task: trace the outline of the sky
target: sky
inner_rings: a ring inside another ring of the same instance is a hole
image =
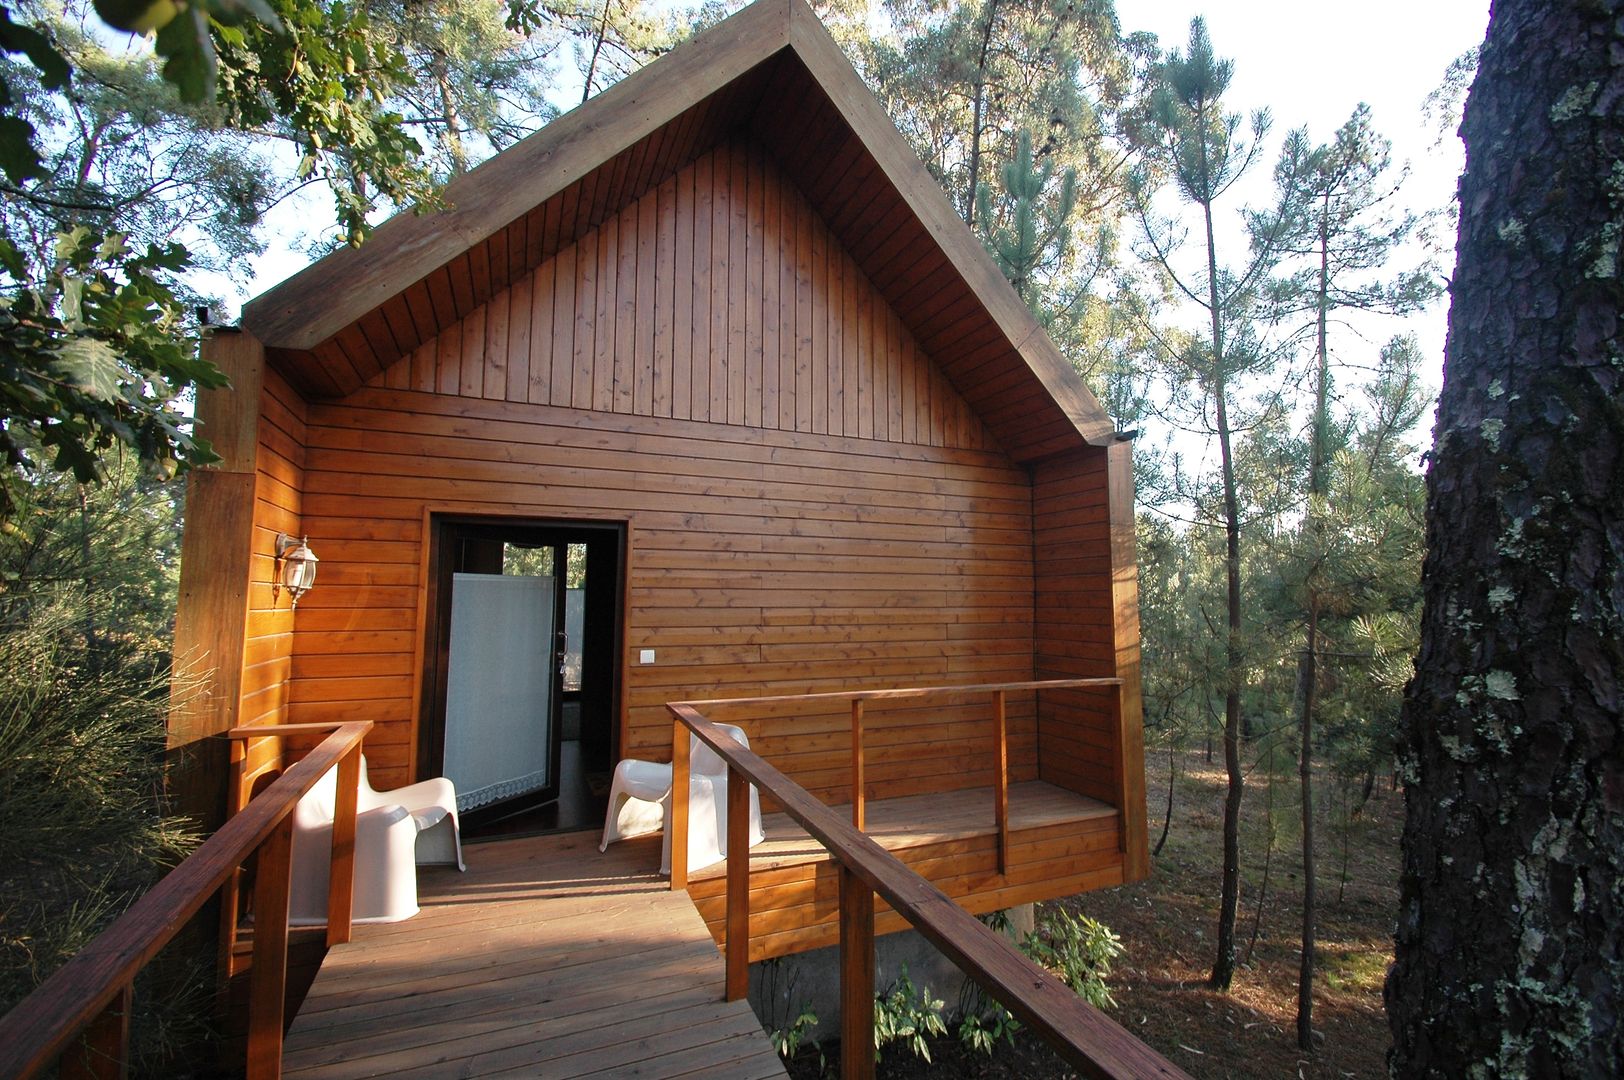
[[[1203,4],[1179,0],[1118,0],[1117,13],[1124,33],[1141,30],[1156,34],[1163,50],[1186,48],[1191,18],[1204,14],[1215,54],[1234,61],[1234,74],[1225,100],[1231,109],[1247,112],[1266,106],[1274,119],[1267,158],[1255,170],[1252,187],[1238,190],[1240,199],[1261,203],[1267,198],[1270,166],[1281,139],[1290,130],[1306,126],[1313,143],[1327,142],[1361,102],[1370,105],[1373,129],[1392,141],[1392,159],[1410,170],[1399,197],[1404,206],[1419,213],[1450,206],[1465,158],[1452,124],[1441,136],[1436,123],[1424,117],[1422,106],[1453,60],[1483,40],[1488,18],[1488,0],[1365,0],[1361,3],[1306,3],[1301,0],[1219,0]],[[1378,345],[1400,329],[1414,333],[1425,353],[1435,359],[1429,373],[1436,387],[1441,378],[1447,299],[1442,299],[1429,312],[1407,319],[1368,323],[1363,332]],[[1443,261],[1453,264],[1451,237]]]

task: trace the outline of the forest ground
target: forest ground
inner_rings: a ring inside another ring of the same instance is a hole
[[[1301,860],[1295,771],[1277,777],[1273,794],[1275,843],[1267,895],[1259,905],[1269,821],[1267,784],[1260,768],[1249,772],[1242,828],[1243,889],[1237,931],[1240,956],[1245,957],[1260,907],[1263,914],[1251,960],[1239,967],[1228,995],[1208,989],[1217,916],[1224,775],[1220,752],[1211,764],[1197,751],[1181,754],[1170,835],[1147,881],[1058,901],[1103,922],[1120,937],[1125,950],[1108,982],[1117,1005],[1109,1015],[1199,1080],[1258,1077],[1338,1080],[1386,1077],[1385,1054],[1390,1040],[1382,1003],[1382,984],[1391,956],[1404,799],[1381,781],[1362,814],[1343,830],[1340,794],[1328,777],[1317,777],[1317,786],[1337,807],[1319,819],[1319,966],[1315,989],[1315,1030],[1323,1036],[1312,1056],[1296,1050],[1295,1022],[1301,917]],[[1039,1041],[1027,1035],[989,1057],[965,1051],[951,1035],[932,1041],[932,1066],[896,1046],[884,1053],[878,1072],[883,1077],[1061,1078],[1076,1075]],[[1168,784],[1168,756],[1163,750],[1147,754],[1150,843],[1160,835]],[[816,1058],[801,1059],[790,1070],[797,1078],[818,1076]],[[832,1075],[839,1055],[836,1043],[823,1046]],[[1343,873],[1343,836],[1347,838],[1346,882]]]

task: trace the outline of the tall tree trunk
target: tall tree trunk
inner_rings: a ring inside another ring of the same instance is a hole
[[[430,67],[440,99],[442,115],[441,145],[447,156],[451,177],[458,177],[467,172],[469,165],[467,151],[461,136],[461,121],[457,103],[456,92],[451,80],[449,59],[443,51],[436,50]]]
[[[584,79],[582,104],[589,100],[594,88],[596,66],[609,33],[609,29],[612,0],[605,0],[601,13]]]
[[[1174,793],[1177,777],[1177,763],[1176,748],[1170,744],[1169,751],[1169,785],[1166,803],[1163,827],[1159,838],[1152,852],[1152,856],[1159,856],[1169,836],[1171,819],[1173,814],[1174,798]]]
[[[1462,129],[1468,164],[1460,186],[1461,221],[1444,379],[1428,481],[1428,533],[1421,648],[1402,714],[1406,817],[1395,961],[1386,985],[1393,1076],[1614,1077],[1624,1057],[1624,547],[1624,351],[1617,337],[1624,294],[1619,251],[1624,225],[1624,0],[1496,0]]]
[[[1212,341],[1212,385],[1217,433],[1220,447],[1226,553],[1227,619],[1226,644],[1224,754],[1228,783],[1225,801],[1222,841],[1223,868],[1216,957],[1209,983],[1215,988],[1227,991],[1232,981],[1235,964],[1235,928],[1239,897],[1239,821],[1244,789],[1244,778],[1240,758],[1241,715],[1240,700],[1242,660],[1241,639],[1240,528],[1237,490],[1229,427],[1222,312],[1217,273],[1216,244],[1210,200],[1203,203],[1207,247],[1209,300]],[[1202,143],[1203,186],[1206,191],[1206,145]]]
[[[979,180],[981,152],[982,118],[986,93],[987,71],[991,43],[1001,0],[987,0],[984,14],[982,39],[979,51],[972,107],[971,147],[968,165],[968,186],[965,198],[963,217],[966,225],[973,228],[976,197]]]
[[[1329,240],[1330,188],[1321,201],[1319,236],[1321,261],[1317,291],[1317,360],[1315,406],[1311,435],[1308,512],[1306,524],[1310,540],[1311,560],[1305,586],[1307,605],[1304,648],[1299,661],[1298,688],[1300,736],[1301,834],[1303,869],[1302,927],[1296,1028],[1299,1049],[1312,1052],[1313,979],[1315,963],[1317,907],[1315,834],[1312,789],[1313,731],[1317,711],[1319,623],[1322,601],[1320,580],[1325,541],[1324,500],[1328,492],[1329,402],[1328,318],[1330,306]]]

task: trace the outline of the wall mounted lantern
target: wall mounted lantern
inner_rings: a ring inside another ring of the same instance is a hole
[[[296,540],[287,534],[279,533],[276,543],[276,574],[273,583],[273,604],[280,589],[285,588],[290,594],[291,608],[296,608],[298,601],[315,583],[318,559],[310,549],[306,537]]]

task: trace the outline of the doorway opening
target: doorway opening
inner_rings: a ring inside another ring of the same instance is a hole
[[[418,753],[426,775],[445,775],[454,780],[464,839],[599,828],[606,808],[609,780],[618,754],[626,548],[625,524],[437,515],[431,519],[431,566],[428,629]]]

